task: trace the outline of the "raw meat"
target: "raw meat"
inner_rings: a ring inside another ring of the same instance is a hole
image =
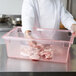
[[[51,59],[53,56],[53,51],[51,46],[45,46],[43,51],[40,52],[41,57],[44,57],[46,59]]]
[[[38,44],[36,48],[34,48],[30,46],[26,46],[22,45],[21,48],[21,54],[20,52],[21,55],[26,57],[26,56],[33,60],[40,60],[41,58],[44,59],[52,59],[53,55],[53,50],[51,45],[46,45]]]

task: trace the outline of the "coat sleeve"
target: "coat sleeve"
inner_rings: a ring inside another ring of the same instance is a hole
[[[63,3],[61,3],[61,21],[65,28],[67,28],[67,29],[72,31],[71,28],[72,24],[76,24],[76,22],[73,17],[64,7]]]
[[[34,5],[33,0],[25,0],[23,1],[22,10],[22,17],[21,15],[22,19],[22,30],[23,34],[26,30],[28,30],[32,31],[34,24],[35,20],[34,9]]]

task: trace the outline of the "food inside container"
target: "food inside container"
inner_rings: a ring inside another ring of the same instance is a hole
[[[52,59],[53,55],[53,49],[51,45],[44,45],[38,44],[36,48],[30,46],[26,46],[22,45],[21,48],[21,54],[22,56],[26,56],[33,60],[47,59]]]

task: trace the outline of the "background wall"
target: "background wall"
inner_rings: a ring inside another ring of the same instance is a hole
[[[14,15],[19,14],[21,13],[21,9],[22,3],[23,0],[0,0],[0,14],[16,14]]]
[[[67,0],[60,0],[64,3],[64,7],[67,8]]]
[[[16,15],[20,15],[21,13],[21,9],[23,0],[0,0],[0,14],[5,14]],[[64,5],[66,8],[67,0],[62,0],[64,4]]]
[[[75,18],[76,18],[76,0],[72,0],[72,13]]]

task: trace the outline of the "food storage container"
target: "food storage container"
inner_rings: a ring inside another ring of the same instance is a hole
[[[10,32],[6,33],[3,37],[5,40],[7,49],[7,53],[8,57],[13,58],[22,59],[26,59],[24,60],[28,59],[31,60],[44,61],[53,62],[66,63],[68,62],[69,52],[71,45],[73,44],[74,36],[69,30],[62,30],[50,29],[40,28],[42,29],[38,28],[34,28],[32,32],[31,33],[32,39],[28,38],[26,38],[26,35],[25,37],[21,30],[21,27],[17,27],[13,28]],[[30,44],[31,42],[34,43],[35,41],[36,45],[35,46],[31,46]]]

